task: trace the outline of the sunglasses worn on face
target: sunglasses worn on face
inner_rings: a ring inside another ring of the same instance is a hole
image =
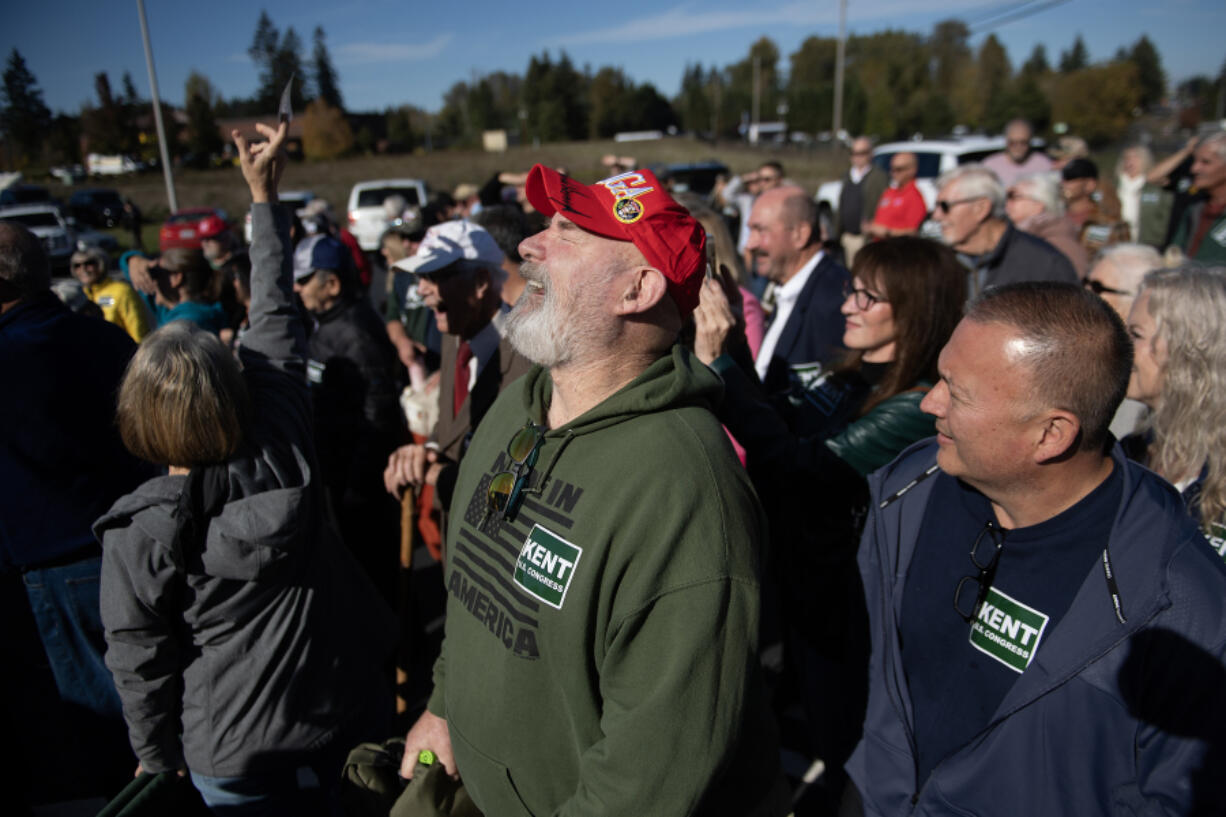
[[[88,267],[92,267],[96,266],[96,262],[91,260],[87,261],[71,262],[72,269],[75,269]]]
[[[493,513],[499,513],[505,520],[514,521],[531,469],[536,463],[540,448],[544,441],[545,428],[529,422],[513,436],[507,447],[507,452],[512,462],[510,470],[495,474],[487,491],[486,519]]]
[[[974,201],[981,197],[971,197],[951,201],[947,200],[938,200],[935,204],[935,208],[940,210],[941,213],[947,215],[953,207],[957,205]]]
[[[960,617],[968,624],[976,619],[990,589],[1003,548],[1006,532],[990,519],[976,538],[970,550],[970,558],[978,572],[977,576],[966,575],[960,579],[955,589],[954,608]],[[971,587],[973,582],[976,589],[975,593],[963,592]]]
[[[1117,289],[1107,286],[1095,279],[1086,278],[1083,282],[1084,287],[1101,296],[1105,293],[1126,296],[1132,296],[1132,292]]]
[[[867,310],[878,303],[886,303],[886,299],[873,293],[866,289],[858,288],[852,288],[845,284],[842,291],[844,301],[850,297],[854,297],[854,304],[857,310],[863,311]]]

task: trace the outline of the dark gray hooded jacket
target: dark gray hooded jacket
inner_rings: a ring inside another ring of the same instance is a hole
[[[157,772],[183,767],[207,776],[232,777],[301,765],[311,751],[322,746],[367,702],[391,647],[392,629],[389,613],[330,525],[313,447],[311,409],[304,364],[305,343],[291,298],[286,214],[267,205],[254,205],[250,326],[239,353],[252,405],[251,423],[243,447],[227,464],[213,468],[215,510],[201,516],[196,533],[184,532],[181,498],[189,476],[165,476],[152,479],[118,501],[94,526],[103,545],[102,612],[108,646],[106,660],[120,692],[132,746],[146,771]]]

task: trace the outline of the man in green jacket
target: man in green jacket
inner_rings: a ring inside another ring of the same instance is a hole
[[[460,467],[447,538],[448,625],[428,709],[407,735],[403,775],[410,776],[419,752],[430,749],[449,772],[459,774],[480,810],[489,815],[783,815],[788,807],[774,728],[758,672],[759,552],[765,527],[757,500],[711,408],[722,390],[717,378],[675,341],[684,317],[694,309],[703,275],[704,232],[647,171],[630,171],[587,187],[538,164],[528,176],[526,193],[533,206],[552,220],[547,230],[522,242],[524,292],[506,321],[506,334],[519,352],[539,364],[490,408]]]
[[[1226,264],[1226,131],[1220,131],[1203,138],[1195,150],[1192,171],[1194,186],[1206,194],[1206,198],[1195,203],[1186,210],[1172,240],[1172,244],[1181,248],[1189,258],[1208,264]]]

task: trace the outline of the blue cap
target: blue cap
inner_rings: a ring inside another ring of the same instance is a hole
[[[294,250],[293,275],[296,282],[311,276],[315,270],[327,270],[339,273],[347,272],[352,263],[352,258],[347,247],[337,239],[325,234],[317,234],[303,239]]]

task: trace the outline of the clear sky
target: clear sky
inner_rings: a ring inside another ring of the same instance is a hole
[[[530,55],[565,49],[578,67],[616,65],[638,82],[653,82],[665,96],[675,96],[685,64],[723,65],[741,59],[754,39],[765,34],[776,42],[784,59],[809,35],[836,35],[838,0],[754,0],[621,0],[605,3],[577,0],[538,0],[529,4],[492,0],[436,0],[432,2],[267,0],[262,4],[279,29],[295,27],[308,58],[313,27],[323,26],[347,108],[361,112],[408,103],[436,111],[447,88],[458,80],[500,69],[523,74]],[[936,20],[957,16],[971,24],[1016,7],[1041,9],[1034,14],[991,29],[1003,41],[1015,69],[1041,41],[1053,63],[1081,32],[1093,60],[1109,58],[1120,45],[1130,45],[1144,32],[1156,45],[1172,83],[1196,74],[1216,75],[1226,57],[1226,1],[1210,0],[1051,0],[1027,3],[1012,0],[848,0],[848,33],[867,33],[895,27],[927,34]],[[136,0],[6,0],[0,39],[4,59],[15,46],[25,58],[52,110],[76,113],[84,102],[94,102],[93,75],[106,70],[116,91],[124,70],[130,72],[142,97],[149,92]],[[145,0],[160,90],[165,101],[181,105],[186,76],[193,70],[203,73],[226,97],[249,96],[256,90],[255,69],[247,54],[262,5],[230,0]],[[987,30],[972,37],[973,47],[982,42]]]

